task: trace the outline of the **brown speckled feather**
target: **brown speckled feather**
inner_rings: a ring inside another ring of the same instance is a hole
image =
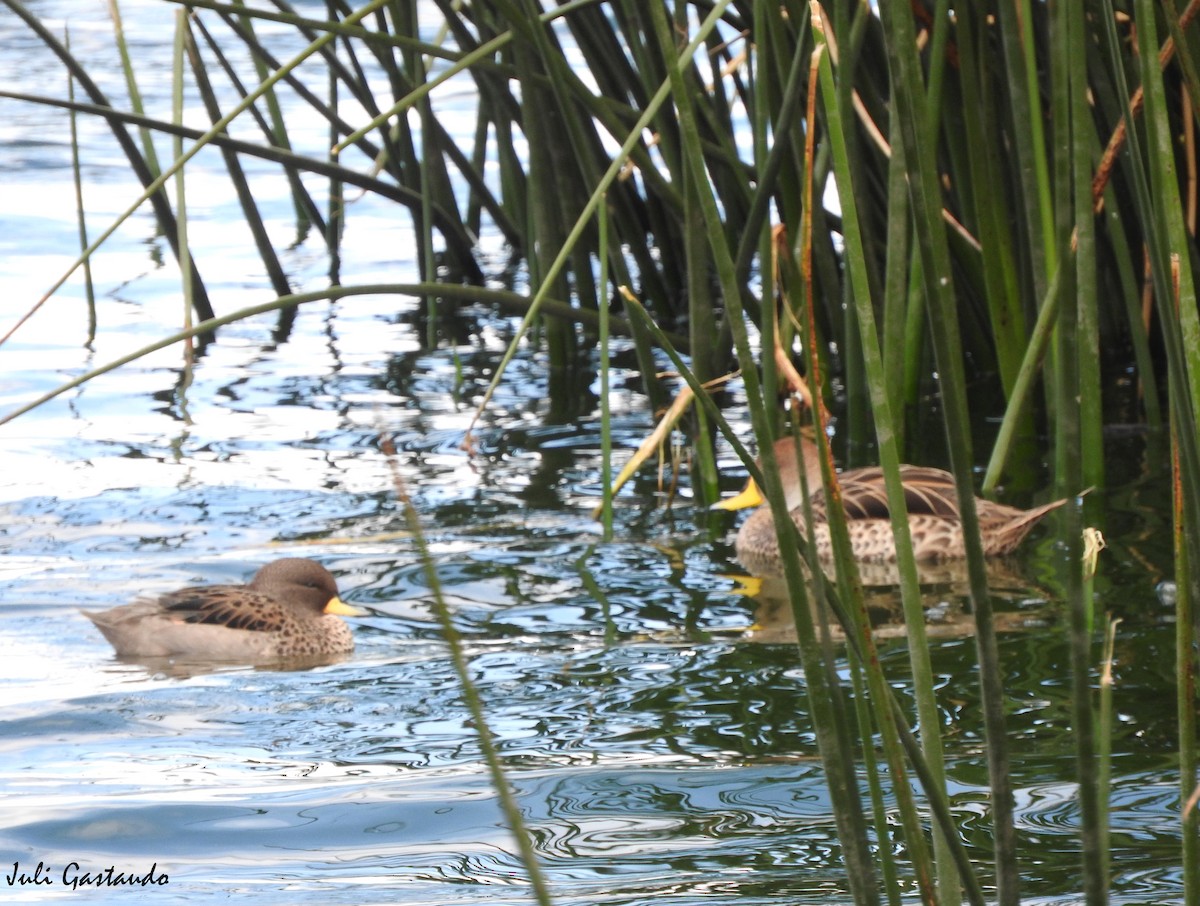
[[[959,515],[956,492],[953,477],[950,473],[939,469],[906,465],[901,465],[900,474],[905,494],[905,503],[909,515],[926,515],[958,519]],[[882,470],[878,466],[845,471],[838,476],[843,504],[848,519],[890,519],[890,511]],[[825,504],[823,489],[818,486],[812,496],[814,513],[824,516]]]
[[[177,615],[187,623],[213,625],[257,632],[275,632],[280,630],[290,618],[282,605],[270,595],[253,591],[247,586],[202,586],[182,589],[162,596],[158,600],[165,611]]]
[[[958,559],[966,555],[954,478],[950,473],[939,469],[905,465],[900,467],[914,555],[918,561],[940,561]],[[895,563],[896,550],[882,469],[876,467],[848,470],[838,477],[853,553],[860,562]],[[1067,501],[1061,499],[1027,511],[977,498],[975,502],[985,555],[996,556],[1011,553],[1040,519]],[[740,561],[752,572],[762,575],[776,574],[781,570],[777,536],[769,507],[760,507],[743,523],[735,543]],[[821,486],[817,448],[806,439],[801,443],[808,486],[814,490],[811,497],[816,553],[820,559],[832,558],[832,544],[826,519],[827,503]],[[793,522],[803,537],[807,537],[795,448],[790,437],[776,442],[775,451]]]

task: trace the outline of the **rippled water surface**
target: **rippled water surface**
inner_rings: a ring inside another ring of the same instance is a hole
[[[446,321],[444,342],[430,350],[416,300],[359,298],[304,307],[282,342],[271,315],[224,328],[183,389],[179,350],[165,350],[63,396],[0,431],[0,868],[32,882],[0,884],[0,901],[70,897],[69,880],[108,869],[168,879],[152,900],[431,904],[530,903],[530,895],[434,612],[429,582],[406,524],[381,436],[395,441],[397,473],[412,496],[503,761],[557,901],[564,904],[835,903],[849,899],[797,656],[778,610],[739,593],[729,520],[692,508],[686,490],[669,506],[648,473],[618,500],[616,541],[604,542],[590,513],[601,492],[596,400],[552,401],[540,356],[522,353],[477,428],[478,451],[470,458],[458,445],[515,324],[494,312],[467,310]],[[1165,475],[1138,438],[1113,445],[1115,491],[1101,498],[1111,546],[1098,587],[1101,606],[1120,614],[1112,834],[1114,902],[1159,903],[1179,897],[1178,793],[1174,770],[1173,629],[1154,589],[1169,573]],[[303,672],[231,668],[176,674],[121,662],[80,613],[192,582],[242,582],[262,563],[284,555],[314,556],[336,573],[345,598],[368,613],[354,622],[357,650],[347,661]],[[997,606],[1007,615],[1001,642],[1026,893],[1043,903],[1078,901],[1078,819],[1065,622],[1049,533],[1043,532],[998,586]],[[177,327],[181,317],[175,266],[145,217],[120,231],[97,264],[100,336],[85,349],[81,290],[72,282],[0,350],[0,406],[4,411]],[[58,113],[0,100],[0,319],[5,330],[60,274],[76,249],[64,121]],[[958,630],[961,599],[951,584],[931,587],[934,666],[940,686],[954,806],[972,855],[985,862],[991,840],[972,641]],[[228,197],[198,189],[190,200],[198,258],[219,313],[271,297]],[[411,233],[402,215],[364,208],[350,213],[344,280],[412,279]],[[102,127],[84,123],[90,215],[98,231],[134,191]],[[49,93],[58,68],[14,21],[0,21],[0,74]],[[170,4],[124,3],[140,65],[157,72],[170,46],[152,38]],[[613,395],[622,459],[650,425],[633,377]],[[111,38],[100,9],[72,7],[72,47],[103,59]],[[284,256],[296,287],[320,287],[325,279],[320,244],[309,238]],[[256,185],[279,237],[293,232],[283,184],[267,172]],[[881,653],[899,696],[907,702],[907,654],[901,640],[883,640]],[[196,186],[221,186],[216,159],[198,164]],[[124,888],[88,890],[90,900],[126,901]],[[60,25],[64,6],[44,2],[36,11]],[[895,603],[884,591],[873,598],[882,613]],[[99,69],[117,94],[118,74]]]

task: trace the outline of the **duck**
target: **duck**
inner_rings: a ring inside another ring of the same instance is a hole
[[[261,567],[247,584],[188,587],[153,597],[136,598],[132,603],[99,612],[82,611],[113,646],[119,658],[172,658],[257,664],[276,661],[333,659],[353,652],[354,640],[349,626],[339,616],[362,616],[361,612],[341,601],[335,578],[324,566],[305,558],[284,558]]]
[[[900,469],[915,560],[924,563],[960,560],[966,553],[953,474],[937,468],[901,464]],[[838,477],[853,555],[862,564],[895,564],[897,554],[882,468],[868,467],[843,471]],[[785,436],[773,444],[789,514],[803,537],[807,538],[798,460],[803,461],[814,521],[815,553],[820,561],[833,560],[832,540],[826,518],[826,503],[821,481],[820,453],[814,442],[804,437],[799,438],[799,458],[794,438]],[[976,497],[975,501],[985,556],[995,557],[1013,553],[1031,529],[1048,513],[1066,504],[1066,498],[1025,510]],[[755,575],[770,576],[783,572],[773,517],[769,507],[760,507],[742,523],[734,546],[740,562]],[[716,509],[735,510],[757,506],[764,500],[752,478],[740,494],[713,505]]]

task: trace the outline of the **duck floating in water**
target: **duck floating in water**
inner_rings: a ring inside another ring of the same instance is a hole
[[[341,601],[334,576],[321,565],[309,559],[287,558],[262,567],[248,584],[189,587],[101,612],[84,612],[122,657],[141,658],[162,657],[252,663],[286,660],[331,658],[350,653],[355,646],[349,626],[336,615],[362,615]]]
[[[899,467],[916,561],[944,561],[965,558],[965,548],[953,474],[940,469],[907,465]],[[844,471],[838,475],[854,559],[866,563],[895,563],[896,550],[882,469],[877,466]],[[976,498],[976,506],[985,556],[1001,556],[1012,552],[1041,518],[1066,503],[1064,499],[1026,510]],[[777,537],[770,507],[761,507],[749,516],[738,531],[735,547],[740,562],[755,575],[778,575],[782,570]],[[800,444],[813,513],[816,554],[820,560],[832,560],[833,552],[821,479],[819,452],[814,442],[801,437]],[[791,436],[775,441],[774,449],[789,512],[802,537],[807,538],[796,446]],[[740,494],[716,504],[715,508],[733,510],[760,505],[764,500],[752,479]]]

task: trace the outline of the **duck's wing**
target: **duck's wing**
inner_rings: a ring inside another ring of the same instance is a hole
[[[160,603],[164,611],[187,623],[213,625],[227,628],[264,632],[278,631],[284,623],[283,609],[275,599],[245,586],[202,586],[182,589],[162,596]]]
[[[900,474],[905,494],[905,503],[909,515],[922,515],[958,519],[959,513],[953,475],[943,470],[919,466],[901,465]],[[890,519],[890,511],[882,469],[877,466],[845,471],[839,477],[844,507],[848,520]],[[824,494],[819,492],[813,499],[814,512],[824,513]]]

